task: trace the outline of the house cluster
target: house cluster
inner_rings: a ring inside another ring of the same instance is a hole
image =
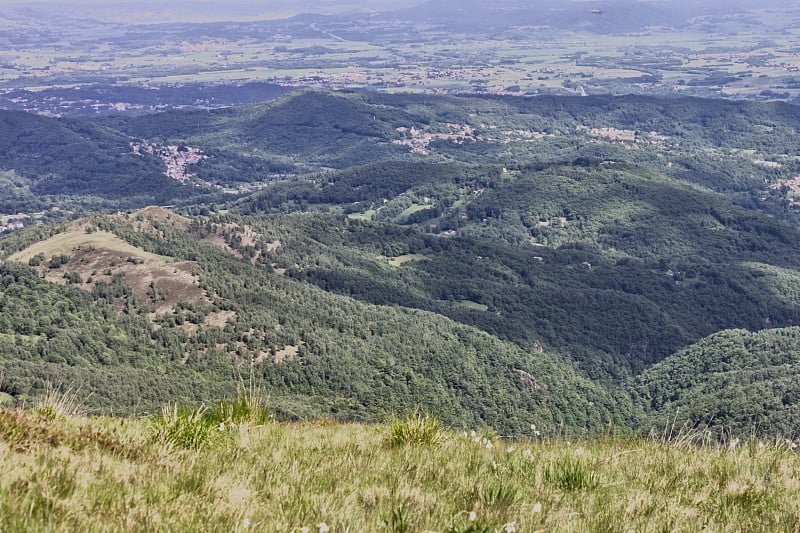
[[[141,155],[147,154],[159,157],[164,163],[166,167],[164,174],[169,177],[181,182],[186,182],[196,175],[188,170],[189,166],[200,162],[208,157],[202,153],[200,149],[191,147],[170,145],[171,146],[161,146],[153,144],[141,143],[131,143],[131,148],[133,153]]]
[[[30,215],[21,213],[17,214],[11,215],[6,215],[0,216],[0,233],[8,232],[13,230],[22,229],[24,226],[24,220],[30,218]]]
[[[23,222],[19,221],[13,221],[0,226],[0,233],[11,231],[23,228],[24,226]]]

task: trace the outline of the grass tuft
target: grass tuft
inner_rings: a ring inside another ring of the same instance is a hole
[[[482,507],[500,516],[504,516],[516,504],[519,499],[518,490],[510,484],[504,483],[496,483],[484,487],[480,490],[479,497]]]
[[[582,459],[575,457],[567,457],[559,460],[552,464],[546,465],[544,469],[544,479],[549,483],[553,484],[562,490],[566,492],[593,489],[599,485],[599,476]]]
[[[196,450],[209,447],[221,440],[223,433],[210,417],[205,416],[208,409],[204,406],[193,410],[175,405],[163,406],[161,417],[152,418],[149,426],[152,440],[161,444],[182,449]]]
[[[439,443],[442,438],[442,429],[438,420],[431,413],[417,411],[409,414],[402,418],[395,418],[390,422],[388,442],[391,446],[412,445],[433,445]]]
[[[384,531],[387,533],[407,533],[414,530],[409,518],[408,513],[402,505],[393,509],[384,523]]]
[[[33,411],[42,417],[48,420],[63,419],[82,416],[85,414],[83,404],[78,395],[79,391],[68,388],[62,391],[60,387],[55,387],[48,381],[45,387],[45,391],[44,395],[36,399],[33,407]]]
[[[242,426],[259,426],[267,424],[273,419],[267,407],[269,399],[261,387],[251,378],[247,384],[240,380],[237,390],[237,396],[234,400],[220,401],[214,409],[208,413],[210,422],[225,430],[232,430]]]

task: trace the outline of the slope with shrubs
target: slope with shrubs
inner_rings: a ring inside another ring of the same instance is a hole
[[[0,409],[0,528],[13,531],[102,530],[349,531],[437,531],[462,532],[667,530],[674,531],[796,531],[800,507],[796,475],[800,462],[793,441],[732,441],[714,445],[702,442],[702,434],[673,435],[672,440],[607,438],[571,441],[536,433],[533,427],[525,439],[507,440],[490,433],[455,432],[440,428],[426,415],[414,415],[382,425],[339,424],[330,422],[277,423],[267,418],[220,419],[221,409],[186,411],[168,407],[163,415],[145,419],[85,418],[73,413],[40,409],[29,412]]]

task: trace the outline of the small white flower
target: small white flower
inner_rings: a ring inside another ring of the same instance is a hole
[[[761,449],[765,448],[766,445],[763,442],[759,441],[758,446],[759,449]]]
[[[532,424],[530,425],[531,431],[535,432],[536,430],[536,425],[534,424]]]
[[[509,522],[504,525],[504,531],[507,533],[515,533],[516,529],[515,522]]]
[[[542,507],[541,503],[538,503],[534,504],[532,509],[534,513],[541,513],[542,509]]]
[[[493,447],[493,445],[491,441],[487,440],[485,445],[486,449],[492,449]]]
[[[531,461],[535,460],[534,459],[534,456],[530,449],[525,449],[522,456]]]
[[[319,533],[327,533],[330,531],[330,527],[324,522],[321,522],[319,525]]]
[[[218,426],[219,431],[225,431],[225,426],[224,422],[220,422],[219,427]]]
[[[243,523],[243,528],[248,528],[250,524],[250,520],[248,518],[244,518]]]
[[[470,432],[470,436],[474,438],[477,435],[475,430],[473,430]]]
[[[513,446],[509,446],[506,451],[508,452],[506,453],[513,453],[515,449],[515,447]]]
[[[579,456],[584,454],[584,450],[582,447],[578,447],[575,451],[575,455],[577,455]]]
[[[475,511],[471,511],[469,514],[469,521],[472,522],[476,521],[477,517],[477,513]]]

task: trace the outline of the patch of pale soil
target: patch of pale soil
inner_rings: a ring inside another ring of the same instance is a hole
[[[298,345],[288,345],[280,350],[276,351],[272,358],[274,362],[279,364],[285,361],[290,361],[296,358],[299,354],[300,348],[306,343],[301,341]],[[263,362],[270,358],[270,352],[261,351],[255,361],[257,363]]]
[[[216,327],[223,328],[231,321],[236,318],[237,314],[233,311],[216,311],[206,316],[202,324],[207,327]]]

